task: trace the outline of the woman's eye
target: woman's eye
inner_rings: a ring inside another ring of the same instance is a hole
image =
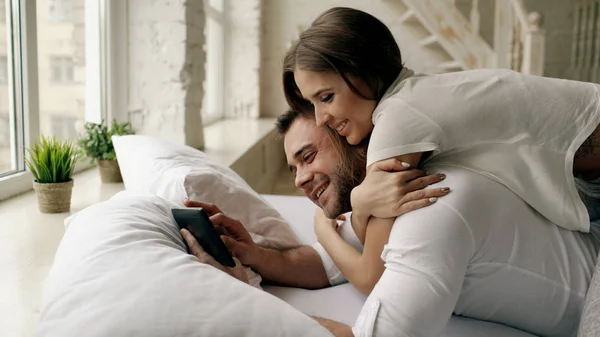
[[[321,99],[321,102],[327,102],[331,101],[331,98],[332,100],[334,94],[332,93],[330,94],[329,94]]]

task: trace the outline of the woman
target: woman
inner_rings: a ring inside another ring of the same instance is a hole
[[[590,212],[600,207],[599,179],[600,175],[600,124],[599,86],[595,84],[530,76],[506,70],[485,69],[438,75],[416,75],[403,65],[399,48],[388,28],[376,18],[358,10],[347,8],[333,8],[320,15],[289,50],[284,60],[283,81],[286,99],[293,110],[314,111],[319,125],[333,128],[351,144],[356,144],[370,136],[367,161],[370,171],[377,169],[380,161],[394,157],[414,168],[426,161],[468,168],[501,182],[549,220],[566,229],[589,232]],[[360,188],[352,194],[353,209],[359,214],[363,226],[368,216],[389,217],[397,215],[391,213],[371,214],[361,206]],[[581,177],[579,190],[587,196],[585,205],[578,194],[574,174]],[[364,240],[364,230],[356,234]]]

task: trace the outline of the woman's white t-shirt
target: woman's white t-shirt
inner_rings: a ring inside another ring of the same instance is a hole
[[[484,69],[434,75],[416,75],[405,68],[377,106],[373,114],[373,129],[367,155],[367,164],[409,153],[433,151],[428,163],[463,167],[485,175],[505,185],[545,217],[560,226],[571,230],[589,232],[589,217],[585,206],[578,195],[572,171],[575,152],[600,123],[599,96],[599,85],[595,84],[527,75],[508,70]]]

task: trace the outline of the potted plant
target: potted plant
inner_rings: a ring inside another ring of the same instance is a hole
[[[33,183],[33,187],[37,194],[39,211],[43,213],[59,213],[70,211],[73,182],[72,177],[75,165],[80,156],[75,144],[69,140],[62,141],[55,138],[48,138],[42,135],[41,138],[28,149],[29,158],[26,158],[26,162],[35,179]]]
[[[111,137],[114,135],[124,135],[133,134],[134,132],[129,122],[119,123],[114,119],[109,128],[103,121],[101,124],[91,123],[86,123],[84,136],[78,140],[78,144],[87,157],[91,159],[92,164],[97,160],[102,183],[112,183],[121,182],[122,178],[116,156]]]

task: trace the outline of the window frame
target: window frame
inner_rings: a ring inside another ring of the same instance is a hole
[[[16,135],[11,133],[11,138],[16,140],[16,147],[11,147],[12,156],[16,162],[16,173],[0,176],[0,201],[28,191],[32,189],[33,176],[25,164],[26,148],[37,140],[40,134],[40,123],[37,39],[37,15],[36,0],[0,0],[12,5],[6,16],[7,36],[11,31],[18,41],[12,41],[12,53],[7,53],[8,63],[12,65],[12,71],[8,71],[9,103],[9,116],[11,127],[11,132],[18,131]],[[98,104],[93,107],[88,106],[88,97],[86,93],[86,121],[106,119],[108,115],[107,110],[102,103],[107,101],[107,94],[102,88],[112,87],[107,84],[106,70],[103,66],[111,48],[106,44],[105,33],[108,26],[106,9],[113,0],[100,0],[97,2],[85,1],[86,9],[86,35],[88,22],[87,5],[94,3],[98,3],[97,21],[98,47],[100,57],[98,73],[90,72],[86,69],[86,89],[88,81],[96,79],[100,82],[98,86],[99,91]],[[79,172],[92,166],[87,160],[82,160],[76,165],[75,172]],[[90,42],[86,41],[86,58],[88,54],[87,46]],[[22,76],[13,76],[20,73]],[[88,112],[91,107],[93,112]]]

